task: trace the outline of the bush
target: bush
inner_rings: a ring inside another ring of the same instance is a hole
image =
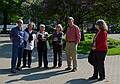
[[[110,49],[111,48],[115,48],[119,46],[120,46],[120,41],[119,40],[115,40],[111,38],[109,38],[108,41],[108,48]]]
[[[85,54],[89,53],[91,47],[93,36],[94,38],[94,34],[85,34],[85,41],[81,41],[79,45],[78,46],[78,51],[77,52],[81,54]]]

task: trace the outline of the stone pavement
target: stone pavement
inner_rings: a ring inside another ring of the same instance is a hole
[[[23,70],[18,72],[14,74],[10,73],[10,66],[11,48],[11,44],[5,36],[3,41],[3,38],[2,40],[3,42],[0,42],[0,84],[120,84],[119,82],[120,78],[120,56],[107,56],[105,63],[106,73],[106,80],[100,82],[96,81],[91,81],[87,80],[92,74],[93,70],[91,65],[87,62],[87,55],[83,55],[83,54],[78,55],[78,71],[74,72],[72,72],[64,71],[64,70],[66,67],[66,57],[64,51],[63,54],[63,66],[59,69],[50,69],[46,70],[42,68],[40,69],[38,69],[36,68],[38,64],[37,63],[37,54],[35,49],[33,55],[32,67],[31,69],[27,68],[23,69]],[[53,55],[51,50],[49,50],[48,53],[49,66],[52,67]],[[0,36],[0,41],[1,41],[1,37]]]
[[[120,34],[109,34],[108,37],[110,37],[116,40],[120,40]]]

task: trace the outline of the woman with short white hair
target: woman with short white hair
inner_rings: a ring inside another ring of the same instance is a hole
[[[38,58],[38,68],[41,68],[42,66],[42,58],[44,63],[44,68],[48,68],[48,64],[47,55],[47,46],[48,34],[45,30],[45,26],[46,25],[42,24],[41,23],[39,31],[37,33],[37,44]]]

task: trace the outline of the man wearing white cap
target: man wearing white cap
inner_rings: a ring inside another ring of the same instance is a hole
[[[11,67],[11,71],[12,73],[16,73],[17,70],[21,70],[20,66],[21,64],[21,58],[23,53],[24,41],[24,35],[25,35],[22,28],[23,22],[23,20],[19,19],[17,22],[18,25],[16,26],[18,27],[12,28],[10,35],[10,38],[12,42],[12,54]],[[17,61],[17,66],[16,64]]]

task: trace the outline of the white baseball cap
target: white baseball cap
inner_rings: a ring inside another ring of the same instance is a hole
[[[45,29],[45,25],[44,24],[40,24],[40,27],[44,27]]]
[[[74,18],[72,17],[68,17],[68,20],[74,20]]]

